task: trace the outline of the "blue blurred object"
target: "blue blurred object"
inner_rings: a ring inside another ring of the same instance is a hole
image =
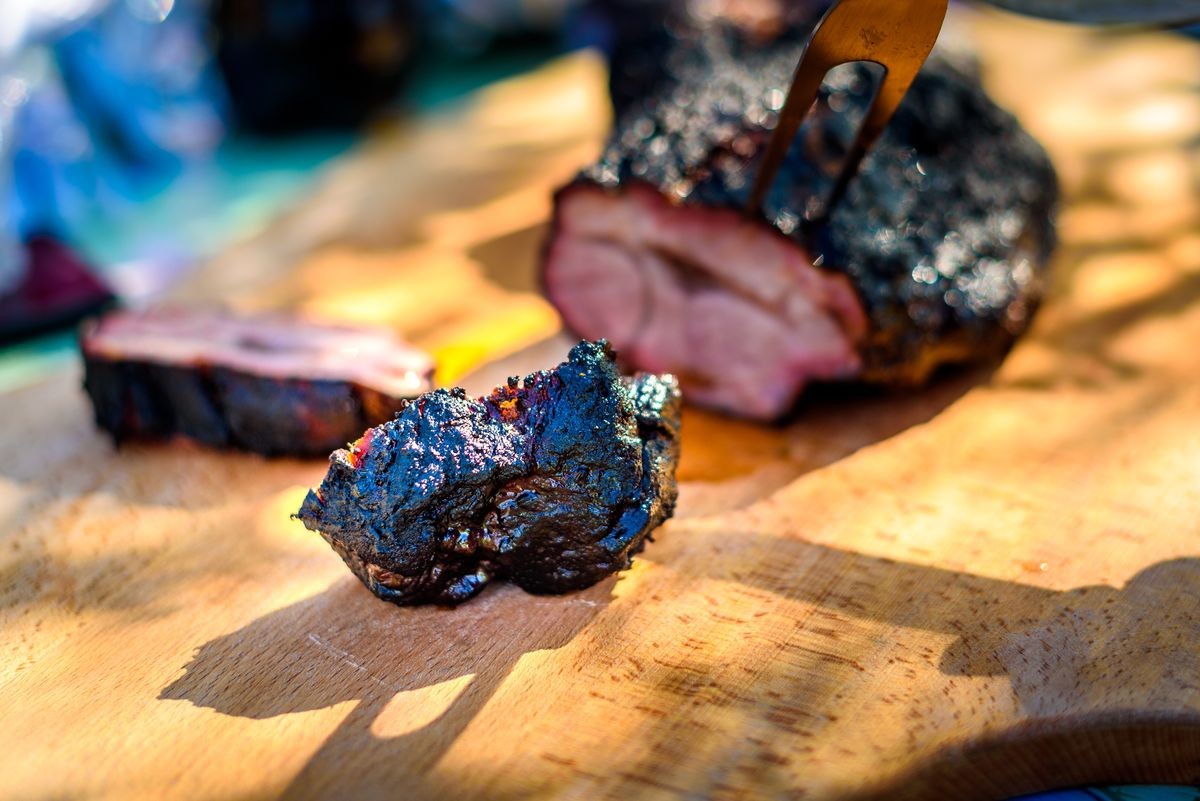
[[[86,265],[65,249],[47,243],[71,241],[78,222],[98,209],[134,203],[152,194],[191,165],[209,161],[224,132],[222,94],[204,41],[207,0],[5,0],[0,5],[0,218],[0,300],[9,337],[50,324],[67,324],[107,301],[109,294],[101,282],[89,279]],[[37,274],[39,254],[54,253],[56,280]],[[28,244],[36,238],[42,243],[36,251]]]
[[[205,12],[202,0],[117,0],[90,4],[87,13],[41,30],[41,34],[22,46],[8,71],[25,85],[25,99],[15,114],[13,162],[18,231],[23,235],[48,231],[68,236],[73,221],[92,204],[136,201],[159,189],[188,164],[209,159],[224,133],[222,95],[203,40]],[[34,5],[38,0],[5,0]]]
[[[128,0],[113,5],[88,24],[58,39],[53,46],[55,59],[67,91],[101,157],[101,175],[111,172],[132,193],[159,187],[189,161],[209,158],[224,132],[221,89],[205,41],[206,3],[184,0],[171,7],[171,0],[156,0],[165,7],[143,8],[150,0]]]

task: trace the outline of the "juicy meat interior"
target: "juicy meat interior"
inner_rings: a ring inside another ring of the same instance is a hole
[[[429,377],[434,365],[429,356],[400,339],[394,332],[384,328],[344,326],[278,316],[245,317],[216,310],[162,309],[109,314],[87,330],[82,345],[90,357],[150,362],[181,366],[219,366],[269,378],[344,381],[352,381],[398,397],[412,397],[430,389]]]
[[[774,418],[788,411],[809,380],[851,378],[861,369],[855,343],[866,333],[866,317],[846,277],[814,267],[804,249],[761,222],[748,220],[734,210],[674,205],[648,186],[633,185],[616,192],[583,183],[566,188],[559,200],[557,226],[546,260],[545,289],[571,329],[584,338],[607,338],[628,360],[647,371],[675,373],[689,400],[754,418]]]

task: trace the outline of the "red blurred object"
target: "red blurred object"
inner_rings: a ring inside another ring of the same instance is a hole
[[[29,259],[24,278],[14,291],[0,296],[0,342],[12,341],[72,324],[116,301],[114,294],[74,251],[50,236],[41,235],[30,238],[25,244]]]

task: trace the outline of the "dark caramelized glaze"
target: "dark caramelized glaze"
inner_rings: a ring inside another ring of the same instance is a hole
[[[332,455],[330,469],[318,491],[310,492],[297,517],[323,536],[363,582],[379,597],[399,604],[458,603],[472,597],[493,579],[507,579],[533,593],[559,593],[588,586],[629,564],[654,529],[672,514],[675,501],[680,395],[673,377],[650,375],[622,379],[606,343],[581,343],[572,349],[568,361],[554,369],[511,380],[485,398],[471,399],[461,389],[433,391],[413,401],[392,421],[369,431],[365,439]]]

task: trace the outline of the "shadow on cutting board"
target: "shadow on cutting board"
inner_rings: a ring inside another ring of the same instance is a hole
[[[721,655],[676,649],[652,655],[656,670],[626,676],[653,710],[645,734],[650,750],[682,747],[670,739],[698,702],[718,704],[726,719],[773,728],[761,755],[738,748],[706,748],[703,731],[688,740],[685,760],[713,760],[715,776],[737,759],[785,787],[788,778],[772,773],[788,743],[856,740],[864,721],[857,715],[841,716],[840,692],[859,675],[881,669],[878,647],[856,650],[854,632],[883,624],[953,635],[948,648],[892,651],[912,677],[941,673],[950,687],[955,676],[1006,676],[1027,716],[1069,725],[1095,710],[1129,708],[1158,719],[1160,735],[1191,726],[1200,737],[1200,716],[1177,706],[1200,669],[1195,644],[1200,627],[1200,559],[1181,559],[1148,566],[1121,588],[1094,586],[1060,592],[948,570],[872,557],[792,538],[683,524],[653,552],[654,561],[702,574],[688,578],[733,582],[761,600],[762,610],[779,597],[811,603],[816,613],[795,618],[795,632],[772,648],[747,640],[732,673]],[[613,577],[588,590],[561,597],[537,597],[503,585],[456,609],[396,608],[381,603],[349,577],[308,600],[286,607],[200,647],[183,676],[161,691],[161,700],[185,700],[224,714],[256,719],[358,702],[296,776],[285,796],[385,797],[402,780],[413,798],[444,794],[446,776],[432,770],[527,654],[566,646],[594,622],[586,663],[556,672],[548,703],[567,697],[587,706],[599,666],[639,653],[648,634],[626,618],[636,614],[674,621],[682,610],[699,619],[674,631],[677,638],[737,638],[754,628],[727,608],[689,606],[680,573],[651,569],[639,591],[640,603],[610,606]],[[1092,773],[1040,773],[1040,789],[1075,781],[1185,778],[1186,746],[1111,757]],[[930,790],[948,790],[987,762],[1008,758],[1004,745],[948,755],[917,781]],[[544,710],[532,683],[519,693],[530,727]],[[710,741],[743,742],[737,726],[708,733]],[[403,694],[444,684],[444,702]],[[1062,771],[1082,771],[1095,760],[1063,761]],[[817,671],[796,673],[796,663],[816,658]],[[1097,746],[1074,732],[1063,741]],[[732,535],[738,538],[737,553],[725,553]]]
[[[1200,558],[1181,558],[1153,564],[1136,573],[1121,589],[1106,585],[1085,586],[1062,592],[942,568],[865,555],[791,537],[684,524],[649,555],[657,562],[671,564],[675,543],[686,549],[686,564],[703,566],[704,578],[737,583],[748,589],[817,605],[827,621],[831,652],[839,651],[837,624],[854,621],[880,623],[955,636],[955,640],[939,654],[927,653],[921,659],[949,676],[1007,676],[1021,705],[1033,716],[1054,716],[1097,705],[1120,706],[1123,697],[1171,711],[1179,697],[1188,695],[1200,670],[1200,653],[1195,645],[1200,634]],[[1146,662],[1163,666],[1161,677],[1145,670]],[[1149,677],[1151,688],[1136,683]],[[842,665],[859,672],[861,665]]]
[[[912,693],[901,700],[914,715],[930,704],[922,692],[954,691],[957,678],[1004,677],[1012,692],[978,714],[1046,723],[1045,729],[1012,742],[977,741],[931,761],[911,781],[932,797],[948,797],[990,771],[999,776],[1019,752],[1029,786],[1008,788],[1011,793],[1102,780],[1194,780],[1194,755],[1200,751],[1200,712],[1179,700],[1192,697],[1200,666],[1200,559],[1185,558],[1148,565],[1121,587],[1098,585],[1057,592],[1022,583],[860,554],[764,531],[728,528],[687,506],[643,558],[636,603],[609,603],[615,580],[563,598],[537,598],[510,587],[493,588],[457,610],[391,608],[347,578],[329,589],[201,646],[182,676],[159,694],[233,716],[256,719],[356,703],[292,781],[286,796],[388,797],[402,787],[412,799],[454,794],[437,765],[507,681],[531,681],[517,663],[539,651],[564,649],[578,637],[588,656],[555,675],[547,703],[577,698],[581,713],[604,705],[587,696],[600,674],[644,647],[647,620],[671,637],[744,642],[735,654],[739,673],[726,670],[728,654],[695,651],[625,679],[650,708],[638,732],[656,758],[680,748],[679,766],[632,765],[628,774],[683,784],[700,776],[747,770],[784,796],[796,783],[782,761],[796,742],[854,743],[863,736],[861,716],[843,714],[839,692],[859,676],[897,670]],[[1136,377],[1109,357],[1104,333],[1156,312],[1168,315],[1193,307],[1195,286],[1188,282],[1184,299],[1149,298],[1100,313],[1043,319],[1040,340],[1054,356],[1047,368],[993,376],[992,367],[951,371],[922,391],[894,392],[825,387],[804,399],[801,414],[777,428],[735,421],[688,408],[680,476],[685,490],[720,491],[723,511],[750,506],[796,478],[933,418],[977,385],[1034,392],[1079,385],[1101,388]],[[687,600],[689,591],[712,582],[729,583],[760,611],[781,600],[812,605],[773,628],[781,642],[762,645],[752,621]],[[506,375],[552,364],[570,345],[559,336],[523,353],[473,375],[472,392],[497,383]],[[719,705],[729,728],[677,742],[697,704]],[[917,649],[889,645],[890,627],[925,632]],[[524,714],[542,711],[536,685],[520,688]],[[1136,395],[1120,415],[1144,415],[1151,396]],[[1129,731],[1150,722],[1141,751]],[[770,728],[761,749],[745,734]],[[672,622],[684,613],[696,619],[682,630]],[[879,714],[879,697],[856,698]],[[511,788],[492,786],[488,792],[502,799]],[[1126,718],[1102,717],[1125,707]],[[1175,737],[1169,748],[1153,738]],[[1027,758],[1039,750],[1058,757]]]
[[[420,779],[450,747],[527,653],[563,647],[608,605],[615,577],[564,598],[531,596],[509,585],[493,588],[468,604],[452,609],[431,607],[399,608],[381,602],[349,577],[317,595],[259,618],[248,626],[203,645],[187,666],[185,675],[160,692],[160,700],[186,700],[228,715],[257,719],[320,709],[351,700],[358,703],[297,775],[285,795],[358,798],[385,795],[399,774],[412,782],[407,791],[416,794]],[[406,732],[392,737],[375,734],[386,709],[403,693],[448,682],[448,704],[429,720],[427,698],[417,702],[423,708],[392,715]],[[386,749],[366,747],[376,739],[387,743]],[[360,760],[374,753],[369,765]],[[413,716],[425,722],[413,726]]]

